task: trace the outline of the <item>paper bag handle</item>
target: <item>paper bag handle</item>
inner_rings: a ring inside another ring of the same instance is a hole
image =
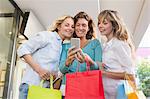
[[[53,75],[50,74],[50,89],[54,89],[53,86]],[[44,82],[44,80],[41,80],[40,84],[41,88]]]
[[[137,91],[136,87],[133,83],[133,82],[127,74],[126,72],[125,74],[125,80],[127,80],[127,81],[133,89],[133,90]]]

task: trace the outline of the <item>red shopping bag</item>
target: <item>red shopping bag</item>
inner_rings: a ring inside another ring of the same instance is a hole
[[[90,71],[88,70],[84,72],[78,72],[70,74],[66,74],[66,92],[65,99],[104,99],[104,92],[102,80],[102,76],[101,71],[97,70],[94,70]],[[89,61],[86,61],[87,65],[88,68],[90,66],[88,62]]]
[[[65,99],[104,99],[104,92],[103,88],[102,79],[101,71],[97,70],[92,70],[94,71],[78,72],[70,74],[67,74],[66,77],[67,77],[66,84],[66,92]]]

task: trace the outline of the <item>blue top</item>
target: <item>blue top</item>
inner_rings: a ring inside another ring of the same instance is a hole
[[[62,47],[62,52],[60,61],[60,65],[59,66],[60,70],[64,75],[62,82],[62,84],[65,84],[66,80],[65,74],[68,73],[72,73],[77,71],[77,66],[80,66],[78,67],[78,71],[82,72],[85,71],[86,71],[86,63],[80,63],[76,60],[73,61],[73,62],[69,67],[65,66],[65,63],[67,56],[68,49],[72,46],[71,45],[70,43],[65,43],[67,44],[63,44]],[[82,51],[90,56],[94,61],[98,61],[101,62],[102,60],[102,50],[101,45],[99,41],[100,40],[95,39],[93,40],[91,40],[83,49],[82,47]],[[91,66],[90,69],[90,70],[94,70],[99,69],[98,65],[94,64],[96,65]]]
[[[55,32],[43,31],[38,33],[34,36],[32,37],[26,42],[21,45],[18,50],[18,56],[21,57],[24,55],[29,54],[31,54],[34,61],[38,64],[43,68],[50,71],[50,72],[57,73],[59,69],[58,67],[61,53],[62,49],[62,40],[58,34],[59,33]],[[24,73],[22,83],[26,83],[30,85],[39,85],[41,79],[39,75],[27,64],[27,66]]]

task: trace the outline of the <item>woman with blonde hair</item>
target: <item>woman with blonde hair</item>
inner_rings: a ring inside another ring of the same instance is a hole
[[[106,36],[107,40],[104,44],[103,47],[103,53],[102,58],[103,66],[107,67],[103,73],[103,82],[105,95],[106,99],[116,99],[117,92],[117,88],[119,84],[121,84],[125,77],[125,73],[126,74],[134,81],[134,61],[133,63],[134,57],[134,46],[132,42],[131,37],[122,19],[119,15],[117,11],[109,10],[105,10],[101,12],[100,13],[98,16],[98,27],[101,34],[102,35]]]
[[[50,74],[57,76],[58,72],[58,66],[62,49],[62,41],[71,37],[74,31],[74,19],[70,16],[62,16],[64,17],[57,19],[53,27],[50,31],[43,31],[38,33],[34,36],[30,38],[29,39],[28,41],[20,46],[18,50],[18,56],[22,58],[24,58],[25,62],[28,64],[26,68],[25,74],[23,76],[22,82],[19,89],[20,93],[19,94],[19,99],[27,99],[29,85],[39,85],[42,79],[45,80],[43,87],[49,87],[49,82]],[[32,80],[31,78],[32,76]]]

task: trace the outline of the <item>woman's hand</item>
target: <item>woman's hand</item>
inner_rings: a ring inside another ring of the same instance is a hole
[[[81,48],[79,48],[79,51],[75,54],[75,58],[81,63],[85,62],[85,54],[83,53]]]
[[[71,65],[75,58],[75,53],[76,55],[79,50],[79,49],[74,48],[76,47],[71,47],[70,49],[69,47],[68,54],[65,65],[67,66]]]
[[[76,53],[78,54],[75,54],[75,58],[81,63],[86,62],[86,58],[87,60],[90,64],[90,65],[94,65],[95,63],[88,54],[84,53],[83,53],[82,49],[78,49],[80,50]]]
[[[50,76],[50,72],[49,71],[42,68],[41,67],[40,65],[35,62],[30,54],[27,54],[22,57],[25,59],[26,63],[28,63],[31,68],[36,72],[38,73],[40,77],[44,80],[49,80]],[[32,78],[31,77],[31,79],[32,79]]]
[[[83,52],[81,48],[76,49],[75,47],[71,47],[68,51],[68,54],[65,65],[68,66],[71,64],[73,64],[71,63],[75,60],[73,59],[77,59],[80,63],[86,62],[85,59],[86,56],[88,60],[90,64],[90,65],[94,65],[95,63],[88,54],[84,53]]]
[[[41,68],[40,67],[37,71],[37,72],[39,75],[41,79],[45,80],[49,80],[50,78],[50,72],[48,70]]]
[[[87,54],[85,54],[85,56],[90,64],[90,65],[94,65],[95,63],[91,57]]]

